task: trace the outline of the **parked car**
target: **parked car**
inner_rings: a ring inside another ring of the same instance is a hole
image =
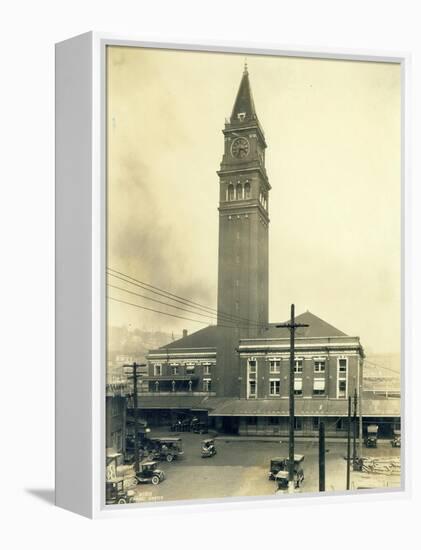
[[[285,470],[285,463],[286,459],[283,457],[275,457],[271,459],[270,464],[270,468],[268,476],[269,480],[275,480],[275,478],[276,474],[280,471]]]
[[[189,431],[191,430],[191,426],[192,418],[190,417],[180,417],[177,421],[170,425],[170,431],[177,432],[182,432]]]
[[[157,461],[148,461],[140,464],[140,469],[135,475],[136,480],[135,483],[151,483],[156,485],[163,481],[166,477],[164,471],[157,468]]]
[[[208,432],[208,426],[206,422],[200,421],[197,419],[192,419],[190,428],[193,433],[202,434],[207,434]]]
[[[288,490],[289,482],[289,472],[282,470],[276,474],[275,479],[277,486],[277,490],[283,492]],[[299,488],[304,480],[304,474],[302,469],[294,472],[294,488]]]
[[[283,471],[289,472],[289,459],[285,457],[276,457],[271,459],[270,464],[270,470],[268,476],[269,480],[275,480],[278,472]],[[294,472],[298,474],[304,481],[304,474],[303,470],[302,463],[304,459],[304,455],[296,454],[294,456]]]
[[[166,460],[167,462],[171,462],[175,459],[180,458],[184,453],[182,443],[182,438],[173,437],[171,438],[152,438],[148,440],[149,444],[148,455],[149,460]]]
[[[124,487],[124,478],[117,478],[115,479],[106,481],[106,504],[125,504],[134,502],[134,490],[126,490]]]
[[[391,442],[392,447],[395,447],[400,448],[401,446],[401,431],[399,430],[394,430],[393,433],[393,438]]]
[[[378,429],[378,425],[372,424],[373,425],[368,425],[367,430],[367,434],[365,440],[365,444],[367,448],[376,448],[377,446]]]

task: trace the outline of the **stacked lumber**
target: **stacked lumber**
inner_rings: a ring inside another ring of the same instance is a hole
[[[372,457],[362,458],[362,471],[368,473],[382,474],[391,475],[395,475],[400,474],[400,457],[382,457],[374,458]]]

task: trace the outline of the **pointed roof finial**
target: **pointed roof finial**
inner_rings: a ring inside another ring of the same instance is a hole
[[[249,121],[257,118],[252,95],[247,64],[247,59],[245,59],[244,70],[232,112],[231,117],[231,121],[236,121],[238,120],[243,121],[247,120]]]

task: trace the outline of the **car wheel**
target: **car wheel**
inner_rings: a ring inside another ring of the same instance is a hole
[[[123,498],[121,498],[118,500],[118,504],[126,504],[126,500]]]
[[[152,484],[156,485],[159,484],[160,480],[158,476],[154,475],[156,476],[153,476],[151,482],[152,480]]]
[[[153,461],[154,460],[154,456],[151,452],[148,456],[148,460],[151,461]]]
[[[167,462],[172,462],[173,458],[174,458],[173,455],[169,454],[166,457]]]

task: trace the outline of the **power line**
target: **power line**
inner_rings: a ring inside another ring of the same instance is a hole
[[[108,284],[109,287],[120,290],[139,297],[170,307],[184,311],[190,313],[204,317],[206,317],[215,321],[215,317],[210,314],[205,314],[201,313],[174,305],[137,293],[112,284]]]
[[[169,316],[194,322],[203,324],[208,325],[205,321],[198,320],[185,317],[170,313],[157,310],[129,302],[112,297],[108,295],[108,299],[124,304],[128,305],[149,311]],[[236,328],[232,326],[218,324],[219,327],[230,328]]]
[[[397,371],[393,369],[388,368],[373,362],[366,359],[365,358],[364,362],[367,363],[372,366],[392,372],[397,374],[401,374],[400,371]]]
[[[210,312],[217,315],[222,318],[222,320],[229,322],[235,322],[242,321],[250,325],[262,327],[265,324],[256,322],[246,318],[221,312],[216,309],[203,305],[160,288],[134,278],[122,272],[115,270],[112,268],[107,268],[110,275],[127,283],[132,284],[153,293],[185,305],[192,305],[196,308],[200,308],[202,310]]]
[[[110,275],[130,284],[138,286],[144,290],[151,292],[185,305],[192,305],[196,308],[200,308],[201,310],[208,311],[221,317],[226,321],[231,322],[240,320],[252,325],[263,326],[263,324],[255,322],[243,317],[228,314],[221,312],[209,306],[205,306],[191,300],[187,299],[155,286],[149,284],[118,271],[108,267],[108,271],[113,271],[126,278],[123,278],[113,273],[109,273]],[[126,280],[131,278],[131,281]]]

